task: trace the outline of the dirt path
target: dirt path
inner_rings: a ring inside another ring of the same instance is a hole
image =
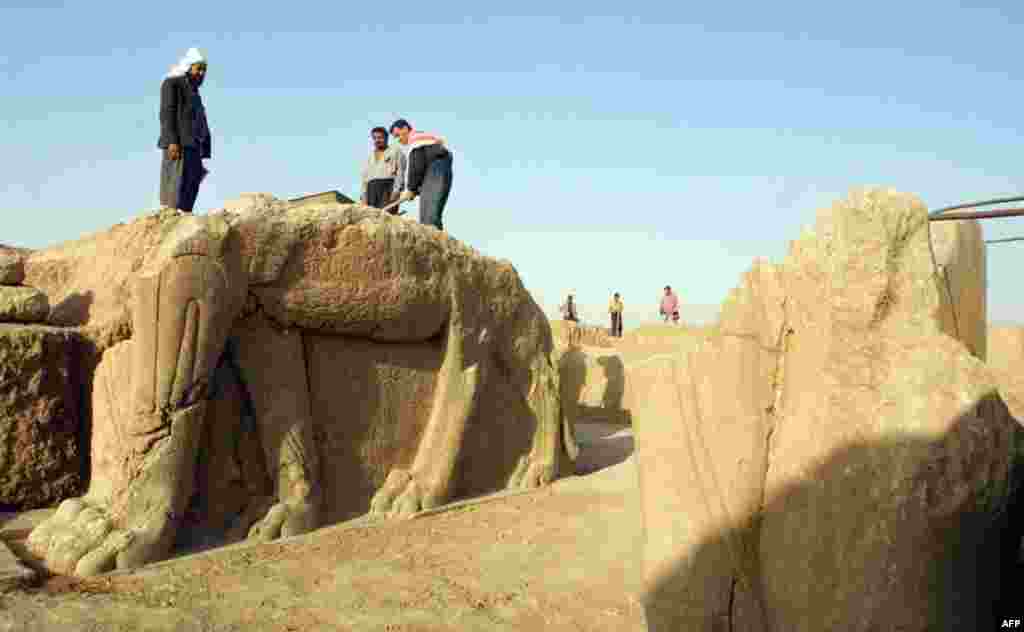
[[[119,573],[89,581],[72,582],[57,577],[38,590],[0,595],[0,632],[67,631],[282,631],[375,630],[399,632],[524,630],[643,631],[641,610],[637,601],[640,522],[630,431],[601,424],[581,424],[578,430],[582,450],[579,471],[587,474],[566,479],[539,491],[466,503],[445,511],[399,523],[340,525],[278,543],[240,546],[174,560],[133,573]]]

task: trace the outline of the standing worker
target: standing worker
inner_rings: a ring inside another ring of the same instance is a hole
[[[623,320],[622,322],[624,305],[619,293],[615,292],[609,306],[609,311],[611,318],[611,337],[622,337]]]
[[[677,296],[672,290],[671,286],[665,286],[664,291],[659,310],[664,322],[668,322],[671,320],[674,324],[678,324],[679,318],[679,301]]]
[[[567,331],[567,341],[570,346],[578,345],[582,336],[582,332],[579,327],[579,319],[574,298],[574,291],[570,291],[567,296],[566,300],[560,307],[561,314]]]
[[[560,307],[563,320],[578,323],[578,317],[575,303],[574,302],[574,292],[569,292],[565,302]]]
[[[442,136],[414,130],[406,119],[399,119],[393,123],[390,129],[391,133],[398,138],[407,158],[404,188],[399,197],[401,201],[409,201],[420,195],[420,223],[432,225],[443,231],[442,216],[451,189],[453,156]]]
[[[380,209],[397,199],[404,185],[405,175],[405,155],[395,146],[388,146],[388,131],[383,127],[375,127],[370,131],[374,147],[362,171],[361,178],[361,203]],[[397,207],[388,211],[393,215],[398,213]]]
[[[189,49],[179,63],[171,69],[162,84],[159,115],[161,131],[157,146],[164,150],[162,159],[160,185],[160,205],[192,213],[202,180],[208,173],[202,161],[211,157],[212,141],[205,110],[199,91],[207,72],[207,58],[199,49],[194,47]]]

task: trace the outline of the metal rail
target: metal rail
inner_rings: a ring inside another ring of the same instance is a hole
[[[936,210],[929,213],[929,220],[939,215],[944,214],[949,211],[997,204],[1024,201],[1024,196],[1012,196],[1010,197],[996,198],[982,201],[966,203],[945,207]]]
[[[987,240],[984,242],[987,244],[1003,243],[1016,242],[1024,242],[1024,237],[1015,237],[1013,238],[1006,238]]]
[[[941,216],[934,213],[930,214],[928,220],[933,221],[962,220],[996,218],[1017,217],[1024,216],[1024,208],[1012,208],[987,211],[963,212],[944,212]]]

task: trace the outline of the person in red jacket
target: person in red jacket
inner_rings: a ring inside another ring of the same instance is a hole
[[[677,325],[680,319],[679,312],[679,302],[678,298],[671,288],[671,286],[665,286],[663,295],[660,306],[660,313],[665,323],[670,321]]]

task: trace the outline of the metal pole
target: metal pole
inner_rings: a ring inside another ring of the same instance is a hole
[[[1024,237],[1015,237],[1013,238],[1007,238],[988,240],[985,241],[986,244],[1004,243],[1015,242],[1024,242]]]
[[[1012,196],[1010,197],[998,198],[976,202],[967,203],[945,207],[936,210],[929,213],[929,217],[934,217],[940,214],[943,214],[949,211],[997,204],[1013,202],[1024,201],[1024,196]]]
[[[1014,208],[1010,209],[1003,209],[988,211],[965,212],[953,213],[944,212],[939,216],[937,211],[929,215],[929,221],[964,220],[994,218],[1019,217],[1024,215],[1024,208]]]

